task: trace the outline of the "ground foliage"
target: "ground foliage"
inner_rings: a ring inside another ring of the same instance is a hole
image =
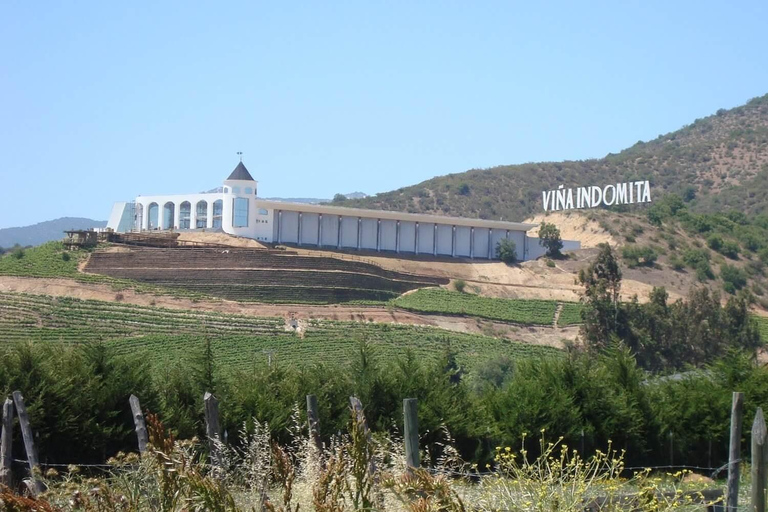
[[[579,274],[580,282],[584,285],[586,306],[582,312],[583,323],[581,332],[587,345],[594,350],[603,350],[618,340],[632,350],[640,366],[651,371],[678,370],[691,366],[698,367],[721,357],[731,349],[753,351],[762,345],[759,325],[749,312],[750,298],[745,293],[731,298],[722,306],[719,294],[704,287],[694,288],[686,299],[670,303],[666,290],[662,287],[653,287],[648,303],[640,304],[636,296],[631,302],[618,302],[618,295],[621,285],[621,272],[612,249],[604,243],[596,260]]]
[[[26,343],[5,346],[0,374],[0,392],[20,389],[25,396],[43,462],[101,462],[118,451],[135,450],[136,441],[127,397],[132,393],[140,397],[145,410],[159,413],[178,438],[187,439],[203,434],[202,401],[204,391],[213,389],[221,403],[221,423],[232,443],[243,437],[242,424],[252,431],[255,419],[268,424],[272,437],[285,443],[295,410],[308,393],[318,396],[322,439],[326,440],[344,428],[349,396],[359,396],[374,432],[402,432],[402,398],[418,398],[422,445],[433,458],[438,452],[448,430],[463,458],[482,464],[492,459],[494,445],[514,445],[524,435],[545,430],[570,445],[591,450],[606,446],[611,439],[617,447],[629,449],[631,465],[664,465],[669,459],[668,435],[673,431],[675,462],[714,468],[727,458],[729,403],[732,390],[745,392],[748,419],[757,406],[768,406],[768,369],[755,365],[747,353],[729,352],[725,358],[675,379],[654,377],[641,369],[630,350],[618,345],[607,347],[601,354],[576,351],[560,357],[490,360],[470,371],[461,365],[449,345],[439,359],[425,362],[408,350],[387,360],[375,357],[376,347],[362,342],[347,364],[320,364],[302,368],[277,365],[256,371],[228,369],[206,346],[162,368],[153,367],[140,355],[118,355],[109,346],[98,343],[64,346],[56,344]],[[14,453],[23,453],[20,436],[15,436]],[[536,444],[527,447],[535,454]]]
[[[506,299],[483,297],[475,294],[456,292],[436,288],[421,289],[405,295],[393,301],[394,306],[413,311],[458,315],[463,315],[523,324],[542,325],[552,325],[557,305],[556,301],[528,299]]]

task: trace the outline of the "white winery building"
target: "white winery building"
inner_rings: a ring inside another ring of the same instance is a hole
[[[139,196],[132,202],[115,202],[107,227],[117,232],[160,230],[196,230],[219,231],[268,243],[313,247],[483,259],[495,259],[497,245],[502,238],[515,241],[519,260],[535,259],[546,252],[537,239],[527,236],[527,231],[534,228],[534,224],[351,208],[329,205],[295,203],[260,199],[256,182],[241,161],[216,192],[194,194]],[[564,241],[564,250],[577,249],[581,246],[575,241]]]

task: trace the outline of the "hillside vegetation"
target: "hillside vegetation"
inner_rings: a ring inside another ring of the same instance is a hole
[[[578,185],[606,184],[638,180],[651,180],[653,199],[671,191],[692,200],[692,210],[702,212],[714,212],[727,207],[737,208],[745,213],[759,213],[768,211],[768,94],[735,109],[719,110],[715,114],[648,142],[641,141],[617,154],[610,154],[600,159],[508,165],[437,177],[418,184],[359,200],[347,200],[342,203],[347,206],[494,219],[521,220],[542,209],[542,192],[564,184],[566,188]]]

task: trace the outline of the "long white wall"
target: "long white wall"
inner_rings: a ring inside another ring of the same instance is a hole
[[[243,186],[253,182],[227,181],[223,192],[202,194],[141,196],[135,200],[135,224],[142,229],[219,229],[228,233],[268,242],[304,246],[319,246],[331,248],[483,259],[496,259],[496,246],[501,239],[514,240],[519,260],[535,259],[546,252],[536,238],[526,237],[526,231],[535,226],[527,224],[382,211],[343,208],[326,205],[310,205],[263,200],[256,198],[254,188]],[[235,199],[248,201],[247,226],[234,227]],[[123,219],[122,223],[110,221],[109,227],[125,229],[125,216],[131,203],[120,203],[109,219]],[[572,250],[581,247],[578,241],[564,241],[564,250]],[[214,206],[219,200],[221,215],[214,219]],[[198,204],[203,205],[202,215],[198,216]]]

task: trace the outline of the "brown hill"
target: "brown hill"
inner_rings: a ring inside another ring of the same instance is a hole
[[[541,192],[562,185],[567,187],[637,180],[650,180],[656,197],[668,192],[675,192],[690,199],[695,196],[689,207],[694,211],[713,212],[728,206],[747,213],[768,212],[768,94],[731,110],[720,109],[717,113],[649,142],[640,142],[622,152],[593,160],[534,163],[502,166],[437,177],[412,186],[362,199],[344,201],[345,206],[497,219],[520,220],[542,211]]]

